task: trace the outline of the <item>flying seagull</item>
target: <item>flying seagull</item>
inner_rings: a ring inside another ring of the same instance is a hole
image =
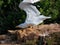
[[[24,28],[28,27],[30,25],[38,25],[44,21],[46,19],[48,19],[52,17],[47,17],[43,15],[39,15],[41,14],[40,11],[36,8],[37,7],[31,4],[33,4],[40,1],[41,0],[24,0],[19,4],[19,8],[25,11],[27,16],[25,22],[23,23],[18,25],[17,27]]]

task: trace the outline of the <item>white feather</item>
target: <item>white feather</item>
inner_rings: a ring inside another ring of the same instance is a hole
[[[41,23],[46,19],[48,19],[52,17],[47,17],[43,15],[39,15],[41,14],[37,8],[36,7],[36,6],[30,4],[30,3],[34,3],[40,1],[38,0],[24,0],[19,4],[19,8],[25,11],[27,16],[25,22],[21,24],[18,25],[18,27],[24,28],[28,27],[29,24],[36,25],[40,24]]]
[[[23,0],[23,2],[30,3],[35,3],[41,0]]]

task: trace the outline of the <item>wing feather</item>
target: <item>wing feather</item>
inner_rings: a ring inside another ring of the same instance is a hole
[[[19,4],[19,8],[25,11],[27,16],[25,22],[17,26],[24,28],[28,27],[29,24],[36,25],[37,25],[43,22],[43,20],[51,18],[52,17],[47,17],[39,14],[41,14],[40,11],[36,8],[37,7],[31,4],[39,1],[41,0],[24,0]]]
[[[25,11],[27,15],[36,15],[37,16],[41,14],[37,8],[36,7],[36,6],[30,4],[24,3],[20,3],[19,6],[19,8]]]
[[[35,3],[41,1],[39,0],[23,0],[23,2],[30,3]]]

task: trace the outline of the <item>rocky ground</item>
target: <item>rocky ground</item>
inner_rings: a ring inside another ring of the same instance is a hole
[[[0,35],[0,44],[11,44],[12,45],[12,44],[15,44],[16,45],[16,44],[19,44],[19,45],[37,45],[37,43],[40,40],[38,39],[39,37],[44,37],[46,41],[44,41],[48,43],[48,45],[55,45],[55,42],[57,42],[55,41],[54,44],[52,44],[52,41],[54,41],[54,39],[52,40],[52,37],[56,38],[55,37],[57,38],[58,37],[59,39],[58,40],[60,39],[60,36],[59,35],[60,33],[59,32],[60,32],[60,24],[55,23],[55,24],[44,24],[44,25],[42,24],[42,25],[38,25],[38,26],[30,26],[30,27],[24,29],[8,30],[8,33],[3,35]],[[58,34],[55,34],[55,33],[58,33]],[[60,42],[59,42],[60,45]],[[58,36],[56,37],[56,36]],[[51,43],[49,44],[49,43]],[[46,38],[45,37],[46,37]],[[50,39],[50,40],[49,39]],[[48,41],[48,42],[47,41]],[[40,42],[39,43],[40,43]],[[45,44],[46,45],[46,44]],[[57,45],[57,44],[56,45]]]

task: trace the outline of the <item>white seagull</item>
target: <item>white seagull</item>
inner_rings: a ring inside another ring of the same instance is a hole
[[[24,28],[28,27],[30,25],[38,25],[43,22],[43,20],[51,18],[52,17],[47,17],[43,15],[39,15],[41,14],[39,11],[36,7],[37,6],[31,5],[39,1],[41,0],[24,0],[19,4],[19,8],[25,11],[27,16],[25,22],[21,24],[20,24],[16,27]]]

